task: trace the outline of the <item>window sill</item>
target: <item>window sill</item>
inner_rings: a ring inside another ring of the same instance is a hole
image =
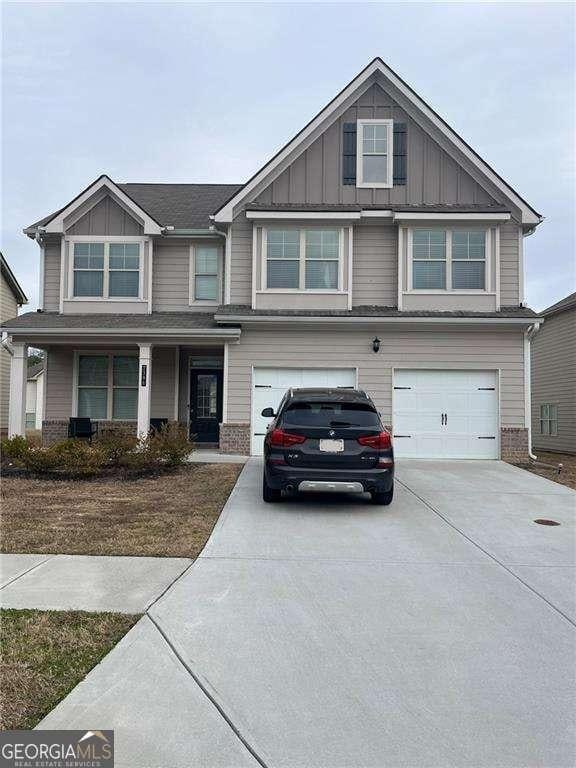
[[[300,295],[347,295],[347,291],[328,289],[267,289],[256,291],[256,295],[277,294]]]
[[[147,300],[143,298],[129,297],[110,297],[106,298],[99,296],[87,296],[85,297],[69,297],[64,300],[68,302],[97,302],[101,303],[118,302],[143,303],[147,303]]]
[[[356,188],[363,189],[392,189],[394,184],[388,183],[372,183],[356,182]]]
[[[482,289],[456,290],[446,289],[412,289],[403,291],[403,295],[477,295],[494,296],[497,294],[493,291],[486,291]]]
[[[222,303],[218,300],[196,300],[188,302],[190,307],[201,306],[218,306]]]

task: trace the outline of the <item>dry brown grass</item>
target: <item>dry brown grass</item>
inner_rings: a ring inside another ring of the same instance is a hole
[[[136,621],[138,616],[107,613],[61,612],[26,610],[1,610],[0,615],[0,636],[2,651],[0,666],[0,678],[2,693],[0,708],[0,729],[31,729],[106,655]]]
[[[84,480],[66,481],[8,477],[2,480],[2,552],[69,554],[195,557],[202,550],[243,466],[227,464],[200,464],[186,466],[172,473],[132,480]]]
[[[515,464],[533,473],[576,490],[576,455],[546,452],[535,450],[534,452],[539,461],[556,467],[560,463],[564,464],[562,471],[559,475],[557,469],[548,468],[537,464]]]

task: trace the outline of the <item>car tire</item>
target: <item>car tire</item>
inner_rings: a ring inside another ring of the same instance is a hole
[[[281,497],[281,491],[270,487],[267,482],[265,472],[263,476],[262,495],[263,501],[267,503],[271,503],[279,501]]]
[[[393,500],[394,486],[390,490],[386,492],[381,492],[371,491],[371,499],[373,504],[382,505],[388,506]]]

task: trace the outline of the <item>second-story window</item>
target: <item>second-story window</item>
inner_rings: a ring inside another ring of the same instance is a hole
[[[267,229],[265,255],[266,263],[266,288],[270,290],[319,291],[337,291],[339,287],[340,255],[340,242],[341,234],[339,229],[324,229],[317,228],[308,230],[300,229]]]
[[[412,251],[411,249],[412,290],[433,291],[486,291],[487,277],[488,230],[442,229],[426,229],[416,228],[411,231]]]
[[[138,298],[140,294],[141,272],[141,264],[140,243],[128,242],[74,242],[72,257],[72,298],[127,299]]]
[[[217,247],[211,246],[196,246],[194,258],[194,301],[217,301],[219,294],[218,256],[219,252]]]

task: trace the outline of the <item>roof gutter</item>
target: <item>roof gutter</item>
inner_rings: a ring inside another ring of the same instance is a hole
[[[8,333],[20,335],[65,336],[79,335],[86,336],[113,336],[164,337],[168,335],[189,338],[219,337],[234,338],[239,338],[241,334],[241,329],[223,327],[203,329],[163,328],[156,329],[136,328],[69,328],[39,328],[18,326],[6,327],[2,329]]]
[[[515,317],[464,317],[386,316],[303,316],[277,315],[241,315],[215,314],[214,319],[218,322],[259,323],[283,323],[287,322],[314,323],[381,324],[412,323],[452,324],[523,325],[534,323],[534,317],[519,318]]]

